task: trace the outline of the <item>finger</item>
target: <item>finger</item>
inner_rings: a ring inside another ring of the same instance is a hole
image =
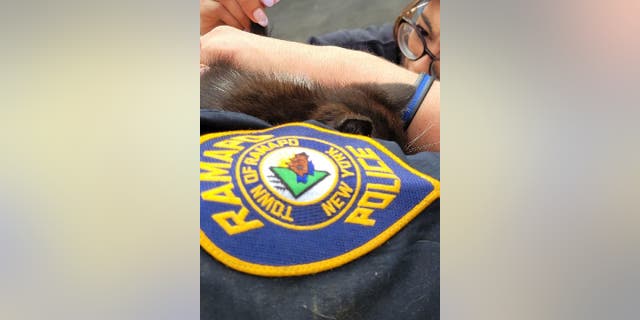
[[[273,6],[275,0],[261,0],[262,2],[255,0],[236,0],[244,12],[252,21],[257,23],[264,27],[268,26],[268,19],[262,6],[263,5],[269,7]]]
[[[240,29],[244,29],[243,25],[238,21],[235,18],[224,6],[219,3],[215,1],[207,1],[201,5],[200,15],[201,27],[201,35],[205,34],[214,28],[218,26],[223,24],[231,26]]]
[[[244,28],[243,24],[238,21],[232,14],[227,11],[227,12],[228,13],[221,17],[221,18],[225,25],[231,26],[237,29],[243,30]]]
[[[203,35],[205,34],[215,27],[220,22],[219,17],[216,16],[216,11],[219,4],[216,3],[210,0],[200,0],[200,34]]]
[[[243,30],[244,28],[243,24],[235,18],[235,16],[230,12],[222,5],[218,3],[219,7],[219,11],[220,13],[218,15],[220,20],[226,25],[228,25],[238,29]]]
[[[249,17],[245,13],[242,8],[236,0],[218,0],[236,20],[242,25],[244,30],[249,30],[251,21]]]

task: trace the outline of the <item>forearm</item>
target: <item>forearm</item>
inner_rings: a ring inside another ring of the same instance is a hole
[[[319,52],[319,57],[325,56],[327,61],[325,65],[330,70],[315,69],[319,76],[329,78],[327,81],[331,80],[346,83],[362,82],[385,83],[401,83],[413,85],[419,75],[396,65],[384,59],[365,52],[351,50],[335,47],[322,47],[323,51]],[[342,56],[345,59],[336,59],[332,57]]]
[[[413,84],[417,78],[416,74],[381,58],[364,52],[352,50],[331,46],[317,46],[258,36],[227,27],[219,27],[201,38],[201,64],[206,64],[220,57],[225,57],[242,66],[259,71],[273,71],[304,75],[317,81],[327,84],[338,84],[362,82],[389,83],[393,82],[400,83]]]
[[[245,68],[265,72],[276,72],[302,75],[327,85],[335,85],[366,82],[375,83],[400,83],[414,85],[419,75],[376,56],[363,52],[328,46],[321,47],[258,36],[227,27],[219,27],[201,38],[201,64],[206,64],[221,57],[225,57]],[[435,80],[407,130],[408,136],[414,151],[439,151],[440,109],[440,83]]]

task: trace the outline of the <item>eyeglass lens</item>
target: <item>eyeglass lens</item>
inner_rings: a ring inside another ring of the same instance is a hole
[[[420,38],[417,31],[414,26],[406,22],[402,22],[399,27],[398,32],[398,43],[400,48],[404,55],[408,58],[413,60],[418,58],[423,55],[424,50],[424,46],[423,42]]]

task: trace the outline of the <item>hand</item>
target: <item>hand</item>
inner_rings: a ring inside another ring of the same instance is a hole
[[[200,34],[203,35],[219,25],[228,25],[243,30],[249,30],[251,21],[266,27],[268,23],[268,19],[264,11],[265,6],[269,8],[281,0],[200,0]]]

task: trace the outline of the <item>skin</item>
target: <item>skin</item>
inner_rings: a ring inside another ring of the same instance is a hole
[[[264,11],[264,7],[271,7],[280,1],[278,0],[200,0],[200,35],[204,35],[215,27],[222,25],[228,25],[243,30],[249,30],[251,21],[266,26],[268,23],[268,19]]]
[[[426,6],[420,19],[418,20],[417,24],[423,28],[428,34],[425,38],[426,43],[428,48],[435,56],[440,57],[440,0],[431,0]],[[421,58],[415,61],[403,59],[402,65],[413,72],[428,72],[432,60],[427,54]],[[433,65],[435,77],[440,80],[440,60],[437,60]],[[420,39],[414,38],[415,42]]]
[[[200,34],[203,35],[219,25],[226,25],[248,31],[251,21],[259,23],[257,18],[252,14],[257,10],[261,10],[261,14],[265,16],[263,8],[277,4],[280,0],[245,0],[200,0],[200,7],[201,27]],[[430,51],[438,57],[440,56],[440,0],[432,0],[426,5],[421,18],[417,22],[427,33],[425,40]],[[417,73],[424,72],[429,72],[429,68],[432,60],[427,54],[421,58],[415,61],[404,59],[401,64],[407,69]],[[437,79],[440,79],[440,60],[433,63],[433,72]],[[413,41],[419,41],[416,37]]]
[[[265,72],[279,71],[305,76],[327,85],[342,85],[367,82],[380,83],[401,83],[413,85],[418,78],[418,74],[380,58],[367,53],[330,46],[316,46],[264,37],[245,32],[226,26],[220,26],[200,38],[200,63],[206,65],[222,57],[250,70]],[[439,152],[440,83],[436,81],[421,105],[416,116],[408,128],[409,140],[416,139],[414,145],[428,147],[420,149]]]

